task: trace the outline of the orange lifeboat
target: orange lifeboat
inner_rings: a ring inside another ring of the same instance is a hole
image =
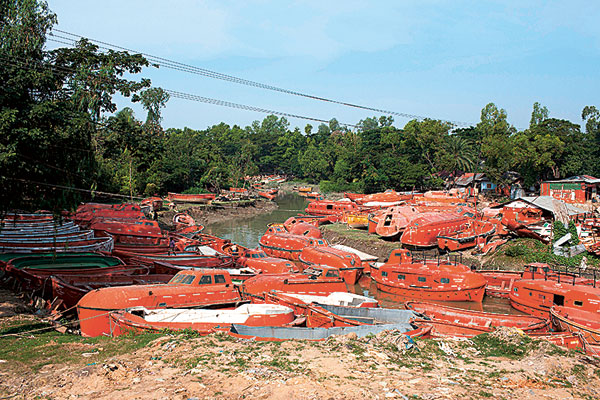
[[[173,193],[169,192],[167,198],[169,200],[174,203],[206,203],[211,201],[215,199],[216,195],[214,193],[196,194],[185,194]]]
[[[353,229],[364,229],[368,228],[369,221],[368,218],[368,213],[364,212],[358,212],[356,213],[348,213],[344,214],[343,218],[346,222],[349,227]]]
[[[292,273],[300,271],[296,265],[289,261],[281,258],[270,257],[263,251],[259,249],[248,249],[242,248],[239,256],[235,260],[236,264],[241,267],[247,267],[262,273]]]
[[[437,238],[441,235],[450,235],[467,228],[468,224],[471,219],[466,216],[454,212],[452,213],[426,213],[413,219],[405,229],[401,237],[401,244],[417,247],[432,247],[437,245]]]
[[[241,290],[245,295],[254,296],[260,296],[267,292],[274,290],[286,293],[294,293],[312,295],[326,296],[334,292],[347,292],[346,285],[341,277],[338,269],[320,265],[315,265],[307,268],[300,274],[261,274],[249,279],[242,283]]]
[[[363,268],[361,260],[358,255],[331,247],[320,246],[322,247],[305,247],[302,251],[299,257],[299,261],[308,266],[315,265],[326,265],[330,267],[337,268],[340,272],[340,276],[344,279],[347,284],[355,285],[362,274]]]
[[[232,305],[242,301],[240,294],[234,286],[228,273],[221,270],[190,270],[179,272],[166,284],[126,286],[102,288],[91,291],[81,298],[77,305],[77,310],[82,335],[90,337],[111,334],[111,325],[109,315],[110,311],[142,306],[148,309],[165,308],[178,308],[201,307]]]
[[[325,200],[318,200],[310,203],[305,210],[306,213],[313,215],[320,215],[324,216],[329,215],[341,215],[345,212],[355,212],[359,210],[356,204],[348,200],[349,201],[337,200],[339,201]]]
[[[260,196],[267,199],[272,201],[273,200],[276,198],[276,194],[271,193],[263,191],[259,191],[258,194]]]
[[[413,206],[396,206],[387,209],[380,214],[375,230],[378,235],[388,239],[397,239],[414,218],[420,214],[419,210]]]
[[[121,204],[109,205],[97,203],[87,203],[79,206],[75,213],[69,217],[79,224],[87,225],[95,219],[144,219],[145,217],[139,205],[125,203]]]
[[[404,249],[397,249],[392,252],[387,262],[381,265],[371,264],[371,277],[375,282],[377,289],[394,295],[418,299],[440,301],[468,301],[481,302],[485,292],[486,279],[478,273],[471,271],[469,267],[457,262],[446,261],[441,259],[414,259],[410,252]]]
[[[388,190],[384,192],[367,195],[362,195],[362,197],[355,199],[356,203],[362,205],[368,203],[375,203],[373,202],[382,203],[394,203],[407,200],[412,199],[413,195],[409,194],[399,193],[393,190]]]
[[[550,313],[553,324],[558,330],[582,335],[585,340],[590,344],[596,346],[600,345],[600,316],[598,311],[589,311],[570,307],[554,306],[550,309]]]
[[[160,244],[164,239],[161,229],[156,221],[148,220],[121,220],[99,219],[93,219],[89,225],[90,229],[94,230],[96,236],[101,236],[107,233],[115,238],[115,244],[148,244],[153,245]]]
[[[322,233],[317,227],[312,224],[305,222],[300,221],[296,223],[289,225],[284,225],[290,234],[301,235],[307,237],[319,239],[322,238]]]
[[[491,332],[498,327],[515,327],[520,329],[526,333],[537,333],[548,332],[549,324],[549,320],[532,316],[501,314],[468,310],[446,306],[438,304],[417,302],[406,302],[406,308],[425,315],[433,321],[441,321],[449,323],[433,327],[432,332],[453,335],[457,329],[460,336],[464,336],[459,333],[469,331],[461,328],[466,327],[470,328],[476,327],[482,331],[477,333]],[[427,321],[422,321],[422,324],[427,324]]]
[[[259,241],[261,247],[269,256],[293,260],[298,260],[300,254],[305,247],[322,246],[326,246],[328,245],[325,239],[317,239],[311,238],[301,235],[288,234],[282,226],[270,226]]]
[[[563,281],[556,280],[534,279],[523,279],[514,282],[509,298],[512,307],[528,314],[539,316],[543,318],[549,318],[549,312],[551,307],[556,306],[562,306],[596,313],[600,313],[600,288],[585,284],[577,283],[572,280],[576,279],[563,278]]]
[[[483,246],[486,242],[487,238],[495,234],[495,225],[489,222],[480,220],[470,220],[465,228],[463,229],[447,235],[439,235],[437,238],[438,247],[443,250],[454,251],[462,250],[480,245]]]

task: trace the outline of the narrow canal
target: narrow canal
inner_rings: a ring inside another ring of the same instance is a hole
[[[237,218],[223,222],[206,226],[205,232],[220,237],[225,238],[249,248],[254,248],[258,246],[259,240],[266,230],[269,223],[281,223],[291,216],[303,213],[308,201],[296,194],[286,194],[277,197],[278,208],[271,213],[263,214],[249,218]],[[348,288],[354,293],[367,295],[378,299],[383,307],[392,308],[398,308],[411,299],[397,297],[378,291],[369,276],[364,276],[358,284]],[[485,297],[482,304],[471,302],[462,302],[442,303],[450,306],[473,310],[501,313],[523,314],[511,307],[507,299]]]

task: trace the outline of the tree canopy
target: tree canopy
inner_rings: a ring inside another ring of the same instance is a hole
[[[372,116],[359,121],[354,130],[341,126],[335,118],[320,126],[291,127],[287,119],[270,115],[245,127],[221,123],[204,129],[174,128],[163,129],[161,113],[170,100],[167,91],[153,87],[147,78],[130,79],[139,75],[149,63],[143,56],[110,50],[103,52],[94,44],[82,39],[75,47],[46,51],[43,44],[57,18],[42,0],[10,0],[0,4],[0,130],[0,199],[2,209],[49,209],[55,211],[71,207],[99,190],[127,197],[161,194],[171,191],[214,191],[232,185],[241,185],[245,175],[263,173],[287,174],[317,182],[330,189],[370,192],[391,188],[403,191],[442,188],[445,178],[457,176],[464,172],[485,172],[492,181],[501,184],[508,170],[520,173],[527,186],[535,186],[545,179],[555,179],[578,174],[600,175],[600,111],[594,106],[586,106],[581,113],[585,131],[576,123],[552,117],[545,106],[534,102],[529,128],[519,132],[509,122],[507,112],[493,103],[484,105],[478,125],[460,129],[447,122],[431,119],[411,120],[402,128],[395,127],[392,116]],[[142,122],[128,106],[118,110],[113,98],[116,93],[141,102],[147,114]]]

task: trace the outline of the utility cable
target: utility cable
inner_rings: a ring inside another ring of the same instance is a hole
[[[142,55],[154,63],[164,67],[189,73],[239,84],[278,92],[311,99],[375,112],[383,114],[399,116],[404,118],[422,120],[431,117],[422,116],[413,114],[382,109],[323,97],[278,87],[217,72],[187,64],[182,63],[146,53],[137,51],[103,41],[93,39],[58,29],[52,29],[68,37],[55,34],[51,31],[49,35],[62,39],[74,41],[85,39],[93,43],[103,45],[108,47],[98,46],[110,50],[117,49]],[[461,121],[441,120],[459,126],[470,126],[473,124]]]
[[[60,189],[77,191],[89,193],[94,194],[98,194],[106,196],[130,199],[144,199],[144,197],[124,195],[120,194],[106,192],[95,190],[84,189],[80,188],[61,185],[28,180],[20,178],[10,177],[4,175],[0,175],[0,177],[16,181],[49,187],[54,188]]]
[[[222,106],[249,111],[253,111],[265,114],[270,114],[318,122],[328,124],[328,120],[273,110],[225,101],[177,91],[169,89],[162,89],[173,97],[187,100]],[[27,67],[47,68],[64,73],[66,72],[77,73],[75,69],[64,66],[48,65],[40,66],[35,65]],[[24,64],[25,62],[16,60],[15,62],[5,61],[3,62],[17,66],[19,63]],[[339,122],[339,125],[356,128],[357,125]],[[96,76],[96,78],[103,79],[107,79],[106,77]]]

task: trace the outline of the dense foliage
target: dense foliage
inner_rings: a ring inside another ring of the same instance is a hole
[[[449,123],[430,119],[409,121],[402,129],[394,127],[392,117],[365,118],[352,130],[342,126],[334,119],[317,127],[292,128],[287,120],[271,115],[246,127],[222,123],[203,130],[161,128],[161,109],[168,105],[169,95],[160,88],[151,88],[149,79],[127,80],[123,75],[140,73],[148,63],[142,56],[112,51],[102,52],[94,45],[84,40],[74,48],[62,48],[52,51],[44,50],[45,38],[57,19],[40,0],[9,0],[0,4],[0,183],[3,188],[0,198],[2,208],[69,208],[90,192],[103,191],[127,196],[161,194],[170,191],[213,191],[224,187],[242,185],[244,175],[271,173],[288,174],[322,184],[322,190],[371,192],[392,188],[398,190],[423,190],[443,187],[446,180],[463,172],[485,172],[496,184],[507,182],[507,171],[517,171],[527,187],[538,185],[540,181],[582,174],[600,175],[600,111],[592,105],[582,111],[583,130],[575,123],[550,117],[547,108],[535,102],[529,128],[519,132],[509,123],[506,111],[491,103],[482,109],[480,122],[475,126],[457,129]],[[144,122],[136,117],[130,108],[117,110],[112,98],[116,93],[131,97],[132,101],[140,101],[148,113]]]

